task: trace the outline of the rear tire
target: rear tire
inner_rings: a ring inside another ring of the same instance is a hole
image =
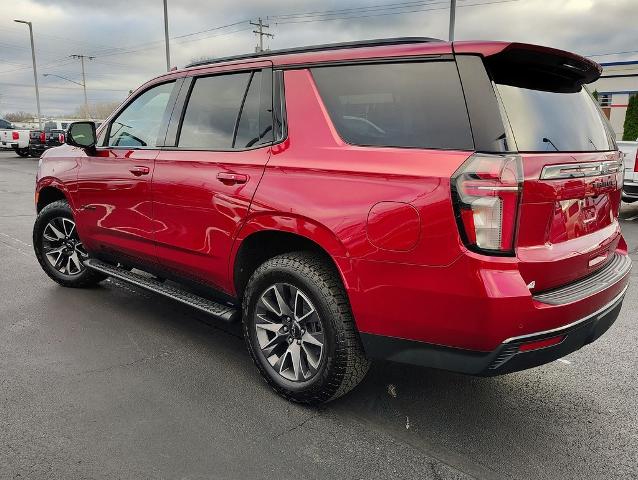
[[[296,252],[279,255],[267,261],[256,270],[250,279],[245,291],[243,303],[243,332],[247,347],[256,365],[267,382],[277,393],[291,401],[307,404],[318,404],[333,400],[345,394],[359,384],[369,370],[369,362],[364,353],[351,311],[348,299],[340,277],[334,266],[321,256],[307,252]]]
[[[29,156],[29,149],[27,148],[15,148],[14,150],[18,156],[22,157],[24,158]]]
[[[37,216],[33,231],[33,244],[36,256],[44,272],[53,280],[66,287],[87,287],[95,285],[107,277],[84,266],[83,260],[88,258],[75,228],[75,223],[71,208],[65,200],[59,200],[44,207]]]

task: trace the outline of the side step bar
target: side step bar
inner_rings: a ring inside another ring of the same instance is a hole
[[[224,305],[202,297],[176,287],[165,284],[157,280],[131,272],[127,270],[101,261],[93,258],[84,261],[85,266],[104,274],[172,299],[195,308],[221,320],[228,322],[234,322],[238,317],[238,311],[233,307]]]

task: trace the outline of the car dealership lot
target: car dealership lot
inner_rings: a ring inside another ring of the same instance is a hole
[[[390,364],[375,364],[358,390],[319,409],[295,406],[273,394],[262,380],[244,348],[238,327],[219,324],[188,308],[111,279],[96,289],[70,290],[56,285],[42,272],[31,249],[31,228],[34,220],[33,189],[37,160],[17,158],[13,152],[0,152],[0,446],[0,478],[454,478],[634,478],[638,476],[638,378],[636,374],[638,334],[638,269],[634,269],[621,316],[602,339],[560,361],[512,375],[485,379]],[[623,228],[634,261],[638,261],[638,204],[623,206]]]

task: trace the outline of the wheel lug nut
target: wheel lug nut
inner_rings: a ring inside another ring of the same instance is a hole
[[[290,345],[293,341],[293,340],[290,336],[290,338],[288,338],[288,342]]]
[[[299,345],[301,344],[301,340],[299,338],[297,341],[298,346]]]

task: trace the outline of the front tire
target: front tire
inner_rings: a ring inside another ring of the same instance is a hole
[[[307,252],[297,252],[279,255],[267,261],[256,270],[249,281],[244,295],[243,308],[243,331],[248,350],[264,378],[277,393],[292,401],[308,404],[317,404],[333,400],[349,392],[363,379],[369,369],[369,362],[365,356],[350,308],[346,293],[336,269],[322,256]]]
[[[66,287],[86,287],[94,285],[107,278],[101,274],[86,267],[83,262],[88,256],[78,235],[71,208],[65,200],[59,200],[44,207],[37,216],[34,226],[33,235],[33,244],[37,259],[45,273],[56,282]]]

